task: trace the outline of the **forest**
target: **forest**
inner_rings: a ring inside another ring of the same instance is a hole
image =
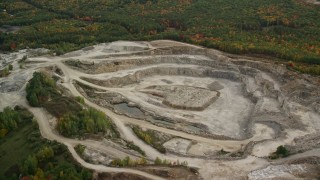
[[[1,50],[9,51],[28,47],[32,48],[41,47],[48,48],[59,54],[84,47],[93,44],[121,40],[138,40],[171,39],[219,49],[223,51],[240,54],[256,54],[265,55],[295,62],[310,64],[320,64],[320,20],[320,6],[307,4],[299,0],[257,0],[253,1],[245,0],[234,1],[230,0],[119,0],[83,0],[79,1],[71,0],[64,1],[60,0],[51,1],[47,0],[3,0],[0,4],[0,26],[9,25],[22,27],[17,33],[0,33],[0,46]]]
[[[92,172],[83,168],[74,161],[66,146],[60,144],[55,141],[50,141],[42,138],[37,123],[31,119],[33,119],[33,115],[23,107],[17,106],[13,109],[7,106],[0,114],[0,129],[1,133],[0,142],[0,164],[2,165],[0,169],[0,179],[12,180],[17,179],[69,179],[88,180],[92,179]],[[4,135],[3,132],[7,132]]]
[[[33,115],[28,111],[24,108],[19,106],[15,106],[14,109],[7,107],[1,112],[0,113],[0,138],[2,138],[6,136],[9,133],[23,125],[32,121],[33,117]]]

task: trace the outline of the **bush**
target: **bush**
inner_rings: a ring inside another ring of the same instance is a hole
[[[0,70],[0,78],[3,77],[5,77],[9,75],[10,73],[8,68],[3,68],[5,69]]]
[[[82,156],[86,148],[86,146],[79,144],[75,146],[75,151],[81,156]]]
[[[274,152],[270,154],[269,158],[272,159],[277,159],[282,157],[286,157],[289,156],[289,149],[288,151],[285,147],[281,145],[282,146],[277,147],[277,150]]]
[[[155,165],[161,165],[162,164],[162,160],[158,157],[157,157],[154,162]]]
[[[278,147],[276,151],[276,154],[281,155],[283,157],[287,157],[289,155],[289,151],[283,146],[282,145]]]
[[[24,61],[28,58],[27,55],[24,55],[22,59],[22,61]]]
[[[20,63],[20,64],[25,62],[27,59],[27,55],[25,55],[21,58],[23,59],[21,59],[17,62]]]
[[[39,162],[46,161],[51,158],[54,157],[54,153],[53,149],[49,146],[45,146],[41,148],[36,154],[36,156]]]
[[[75,99],[76,101],[82,104],[85,104],[84,98],[79,96],[76,96]]]
[[[27,175],[28,174],[35,174],[36,171],[38,166],[38,162],[37,158],[33,155],[29,155],[27,158],[22,164],[20,168],[20,170],[23,174]]]
[[[132,142],[127,142],[126,146],[129,148],[138,152],[142,155],[145,156],[145,154],[146,156],[145,151],[143,151],[140,147],[136,145]]]

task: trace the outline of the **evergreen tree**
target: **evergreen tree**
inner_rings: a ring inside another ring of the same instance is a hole
[[[38,166],[38,161],[36,157],[32,155],[29,155],[25,161],[23,163],[21,167],[21,172],[26,175],[31,174],[35,174],[36,171]]]

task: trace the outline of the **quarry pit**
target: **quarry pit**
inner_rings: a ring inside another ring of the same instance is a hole
[[[0,107],[22,103],[20,98],[25,95],[23,91],[24,86],[31,77],[33,72],[45,67],[53,66],[59,69],[62,73],[51,72],[59,79],[57,83],[64,87],[74,96],[84,97],[86,103],[106,113],[115,123],[119,129],[123,139],[134,142],[146,152],[148,158],[153,159],[160,156],[169,159],[177,159],[188,162],[190,166],[198,168],[201,177],[205,179],[220,178],[228,174],[228,178],[234,178],[239,177],[253,179],[260,179],[264,177],[271,177],[275,167],[285,172],[281,178],[300,177],[292,172],[299,168],[300,175],[319,167],[319,163],[311,167],[309,161],[303,161],[304,158],[319,157],[320,153],[320,97],[319,78],[291,71],[281,62],[259,61],[253,58],[237,57],[215,50],[173,41],[160,40],[148,42],[135,42],[119,41],[111,43],[104,43],[89,47],[60,56],[29,56],[28,61],[24,69],[19,69],[16,61],[24,55],[33,52],[25,50],[10,55],[3,55],[2,59],[8,59],[14,66],[14,70],[9,77],[0,79]],[[167,150],[167,154],[161,154],[143,142],[134,135],[131,129],[132,125],[162,133],[171,138],[162,144]],[[272,161],[267,157],[281,145],[285,145],[291,152],[298,152],[291,158]],[[63,143],[75,145],[73,141],[57,138]],[[293,158],[300,159],[302,163],[292,162]],[[51,138],[56,139],[56,135],[48,134]]]

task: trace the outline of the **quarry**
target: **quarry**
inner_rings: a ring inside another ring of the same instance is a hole
[[[110,118],[117,128],[123,140],[132,142],[143,150],[147,161],[153,162],[157,157],[171,161],[187,162],[187,166],[196,169],[197,173],[189,173],[190,179],[265,179],[270,178],[297,179],[301,178],[314,179],[320,177],[320,78],[291,71],[284,63],[232,55],[203,47],[167,40],[148,41],[140,42],[117,41],[110,43],[104,43],[88,47],[59,56],[51,55],[44,49],[29,49],[9,54],[1,54],[1,69],[10,64],[14,65],[10,76],[0,78],[0,108],[17,105],[25,106],[34,114],[43,137],[66,145],[74,157],[82,166],[99,172],[114,173],[131,173],[150,179],[169,179],[153,172],[157,170],[174,171],[170,168],[158,167],[120,168],[109,166],[112,159],[129,157],[136,159],[143,155],[123,147],[124,142],[115,142],[109,139],[101,138],[74,139],[63,137],[54,129],[57,119],[42,108],[29,107],[25,99],[25,86],[35,70],[45,72],[57,79],[56,83],[64,89],[67,96],[81,96],[87,105],[103,112]],[[159,143],[166,151],[162,153],[135,134],[134,127],[138,127],[143,132],[149,132],[159,139]],[[291,152],[290,156],[273,160],[269,157],[279,146],[283,146]],[[80,143],[86,147],[84,158],[75,153],[74,147]],[[23,67],[19,66],[19,60],[25,56],[29,57],[25,61]],[[187,172],[171,179],[188,179],[183,176]]]

